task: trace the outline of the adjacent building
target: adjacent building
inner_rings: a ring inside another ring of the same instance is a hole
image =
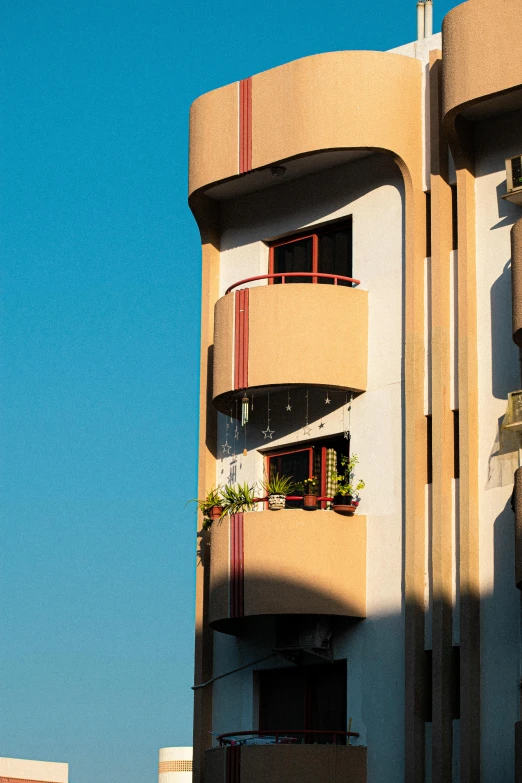
[[[68,763],[49,762],[29,760],[0,757],[0,783],[68,783]]]
[[[161,748],[159,752],[158,779],[158,783],[190,783],[192,780],[192,747],[170,747],[166,748]]]
[[[202,517],[198,540],[195,678],[194,781],[198,783],[413,783],[436,782],[509,783],[522,781],[522,729],[520,709],[522,546],[522,473],[519,468],[520,414],[516,392],[521,386],[519,352],[522,339],[522,4],[517,0],[469,0],[448,12],[441,35],[430,35],[430,2],[418,3],[419,40],[388,52],[340,51],[302,58],[198,97],[191,109],[189,201],[201,233],[203,271],[199,472],[199,496],[204,499],[213,487],[254,486],[255,503],[242,502],[210,526]],[[281,511],[269,510],[262,482],[277,475],[291,476],[299,484]],[[338,477],[354,454],[356,478],[366,482],[359,496],[337,499]],[[304,510],[304,482],[317,496],[317,511]]]

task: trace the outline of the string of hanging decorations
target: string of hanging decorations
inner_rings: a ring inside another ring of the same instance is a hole
[[[327,423],[326,418],[337,408],[341,408],[341,416],[342,434],[345,439],[350,440],[351,422],[351,412],[354,395],[343,390],[333,389],[327,390],[326,396],[322,398],[323,407],[322,411],[320,394],[324,394],[319,387],[312,387],[314,399],[310,387],[305,387],[303,404],[304,423],[301,428],[303,438],[310,438],[314,427],[320,431],[324,429]],[[240,437],[239,414],[240,409],[241,427],[243,431],[243,456],[247,456],[247,425],[252,423],[252,414],[254,410],[254,395],[249,396],[245,389],[241,398],[236,398],[234,402],[230,404],[230,410],[225,419],[225,439],[221,446],[223,459],[230,456],[233,448],[235,458],[237,451],[236,443]],[[264,440],[273,440],[277,430],[271,427],[272,417],[272,398],[281,392],[267,392],[266,428],[260,430]],[[295,401],[289,389],[285,391],[286,405],[280,401],[276,407],[278,419],[282,416],[283,420],[290,414],[296,418]],[[310,424],[310,411],[313,404],[315,422]],[[229,441],[229,431],[235,421],[233,432],[230,432],[232,439],[232,445]],[[344,401],[340,404],[335,400],[344,395]],[[295,432],[299,429],[296,421]],[[330,410],[325,410],[326,406],[330,406]],[[235,403],[235,416],[233,406]]]

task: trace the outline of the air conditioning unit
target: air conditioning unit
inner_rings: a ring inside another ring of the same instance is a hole
[[[502,428],[511,431],[518,431],[522,432],[522,390],[508,393],[508,404],[506,413],[503,421]]]
[[[507,191],[503,198],[519,205],[522,205],[522,154],[514,157],[506,159],[506,173]]]
[[[305,616],[301,617],[294,617],[278,618],[276,629],[276,638],[275,649],[289,659],[296,663],[312,657],[324,660],[331,660],[333,656],[332,642],[333,636],[330,618],[321,616],[317,617]]]

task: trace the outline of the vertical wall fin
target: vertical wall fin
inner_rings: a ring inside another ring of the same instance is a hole
[[[450,259],[452,247],[452,194],[448,179],[448,146],[445,133],[441,129],[441,87],[442,55],[440,51],[431,51],[430,56],[431,187],[431,315],[432,319],[431,338],[432,458],[432,539],[431,543],[433,587],[432,650],[432,778],[439,783],[452,783],[452,716],[451,693],[452,649],[452,513],[453,443],[453,417],[450,401],[451,370],[450,365],[450,296],[451,276]]]

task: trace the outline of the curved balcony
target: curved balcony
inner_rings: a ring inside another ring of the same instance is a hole
[[[363,618],[366,613],[366,516],[343,517],[331,511],[308,512],[300,509],[286,509],[279,511],[266,511],[237,514],[213,524],[211,531],[210,596],[209,621],[216,630],[233,634],[240,633],[245,619],[258,616],[315,615]]]
[[[368,291],[346,286],[360,281],[333,275],[315,274],[315,279],[331,278],[335,285],[262,285],[233,291],[237,286],[263,279],[282,278],[282,282],[301,277],[311,280],[313,275],[304,273],[287,273],[283,275],[264,275],[236,283],[215,305],[213,399],[214,405],[224,413],[229,412],[231,399],[245,389],[283,388],[294,385],[321,386],[359,392],[366,390],[368,342]]]
[[[215,188],[212,198],[256,191],[274,182],[269,167],[284,160],[288,168],[285,179],[332,165],[332,159],[348,151],[364,156],[373,151],[387,152],[406,164],[413,176],[417,176],[422,165],[422,69],[420,61],[397,53],[366,51],[337,51],[302,58],[200,96],[191,106],[189,188],[192,208],[197,210],[195,196]]]
[[[452,9],[445,17],[443,25],[443,112],[445,117],[453,118],[460,114],[472,120],[498,113],[514,110],[522,105],[521,76],[522,70],[522,51],[518,36],[522,25],[522,5],[516,2],[499,4],[494,0],[469,0]]]
[[[288,744],[281,741],[270,744],[254,745],[238,744],[209,749],[205,753],[205,783],[295,783],[337,783],[342,780],[351,783],[367,783],[367,747],[336,744]]]

